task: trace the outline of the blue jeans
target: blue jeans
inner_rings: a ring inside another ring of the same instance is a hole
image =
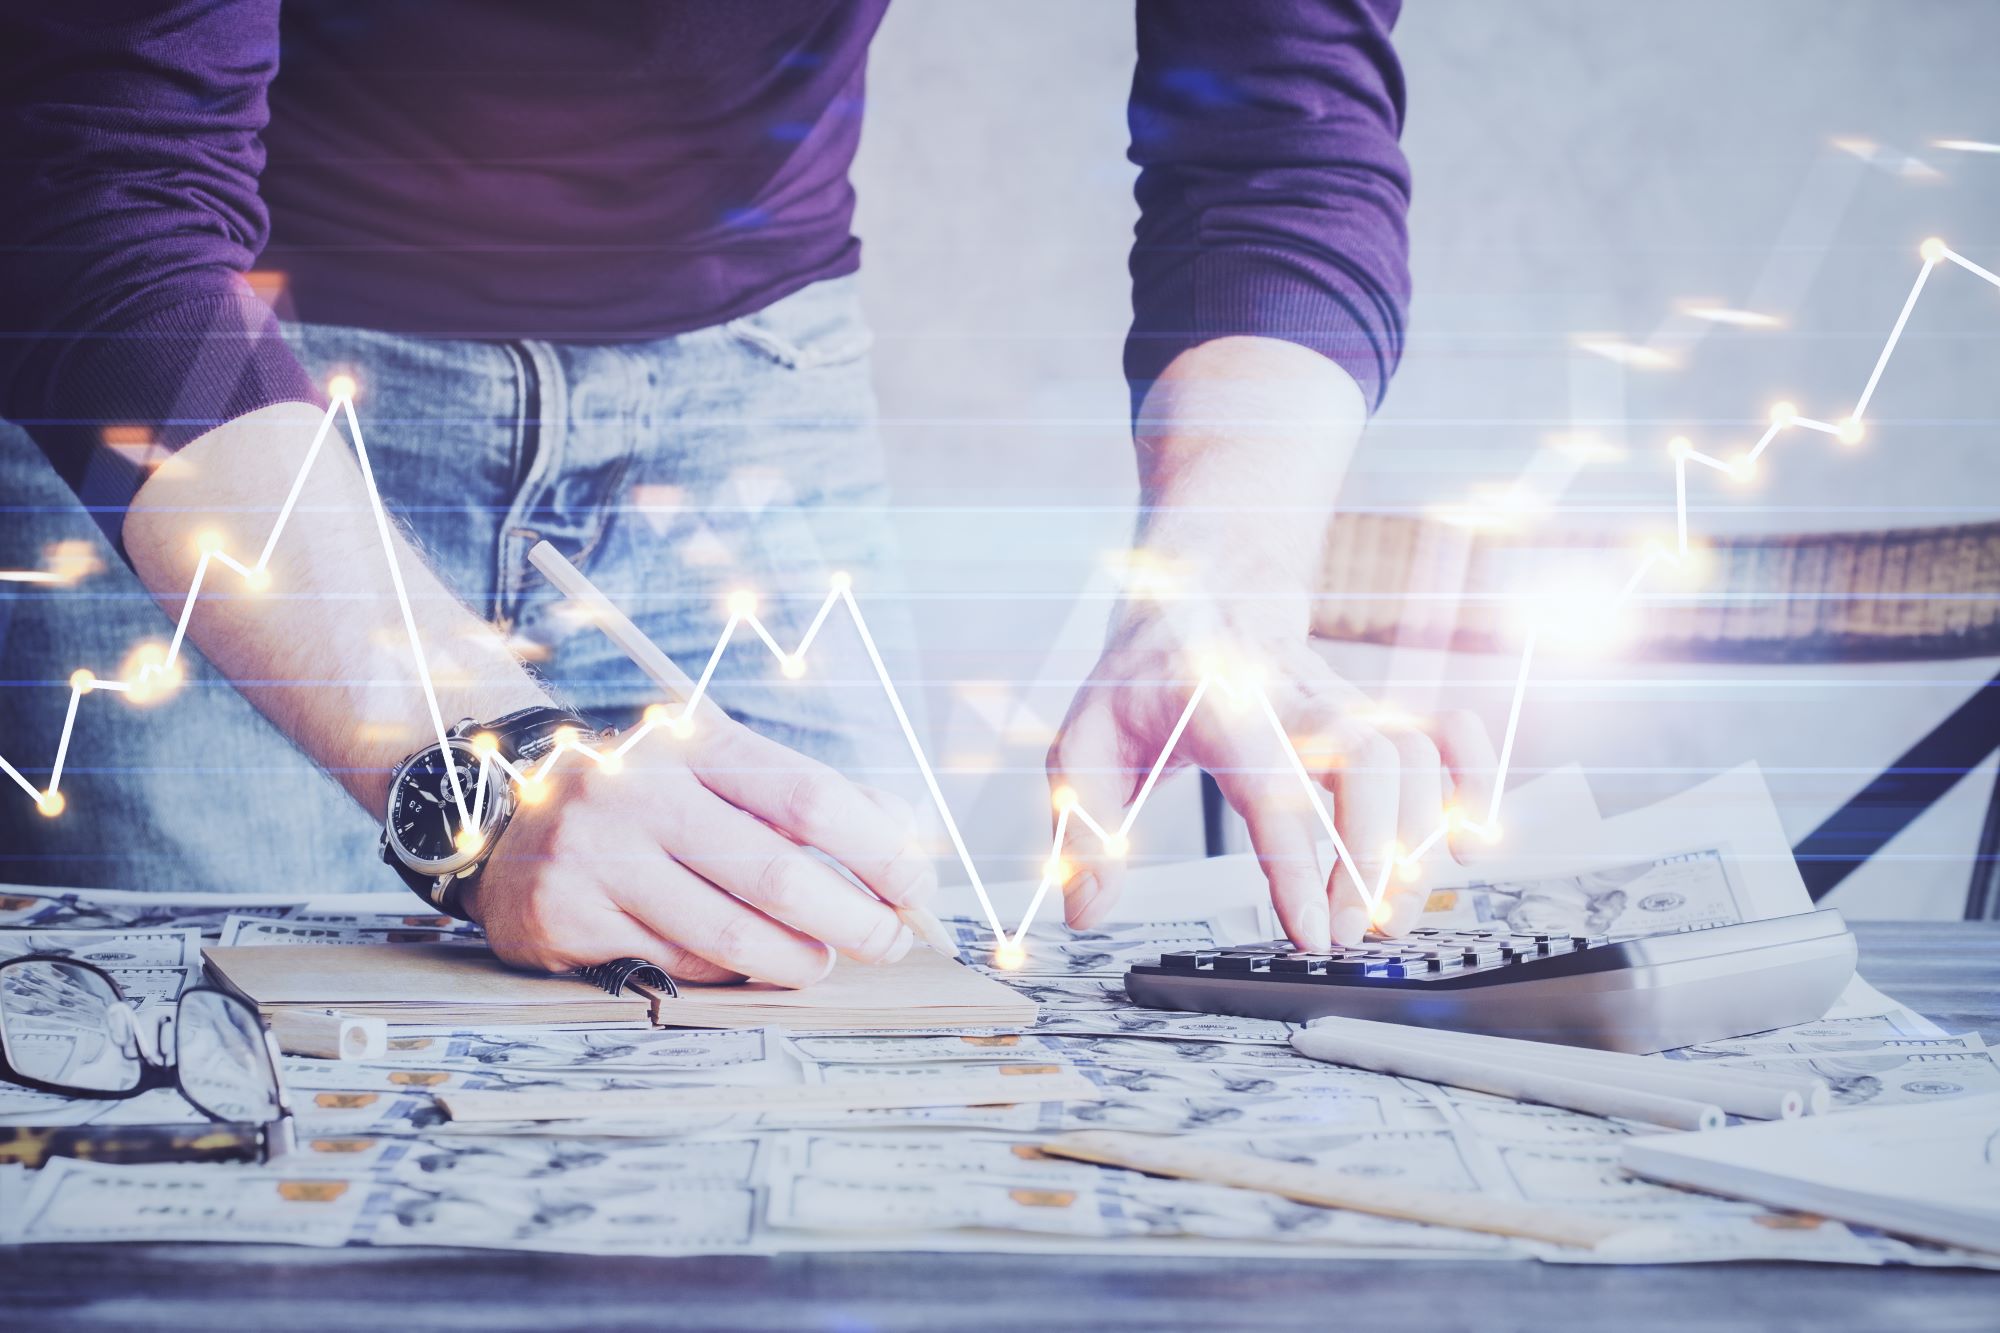
[[[448,586],[507,635],[565,700],[620,725],[661,696],[600,632],[568,614],[525,557],[537,540],[551,540],[692,675],[717,642],[731,589],[751,587],[776,638],[788,649],[803,633],[835,570],[848,570],[893,671],[910,649],[906,610],[895,590],[864,320],[852,278],[823,282],[728,324],[646,343],[600,346],[418,339],[342,327],[298,326],[287,336],[315,378],[352,372],[365,442],[386,503]],[[0,882],[193,891],[376,891],[400,885],[376,852],[381,812],[362,809],[193,652],[184,686],[152,708],[101,693],[83,699],[62,783],[68,811],[49,820],[10,782],[0,792]],[[89,542],[102,569],[69,588],[0,585],[0,752],[41,785],[57,752],[70,673],[80,665],[112,677],[136,643],[166,638],[171,625],[21,430],[0,422],[0,568],[35,567],[56,542]],[[784,680],[770,654],[745,632],[719,667],[713,692],[724,708],[764,733],[873,784],[895,788],[911,770],[907,751],[846,616],[835,614],[814,644],[805,680]],[[420,745],[407,682],[384,683],[384,717],[357,722],[403,729]],[[358,588],[379,594],[387,574],[379,564],[355,570]]]

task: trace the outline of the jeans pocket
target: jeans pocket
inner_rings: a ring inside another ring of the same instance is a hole
[[[759,311],[723,324],[723,331],[740,346],[787,369],[806,370],[848,364],[864,358],[872,347],[873,336],[861,313],[851,281],[837,280],[816,284],[777,301]]]

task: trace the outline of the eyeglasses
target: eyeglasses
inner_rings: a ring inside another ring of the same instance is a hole
[[[156,1088],[170,1087],[224,1129],[189,1133],[186,1126],[115,1126],[98,1136],[52,1131],[34,1141],[42,1155],[54,1152],[112,1160],[185,1160],[189,1157],[269,1159],[289,1141],[290,1113],[279,1075],[277,1045],[259,1013],[241,998],[207,985],[185,990],[170,1010],[140,1011],[129,1004],[112,976],[94,965],[58,955],[26,955],[0,963],[0,1076],[32,1089],[79,1098],[124,1101]]]

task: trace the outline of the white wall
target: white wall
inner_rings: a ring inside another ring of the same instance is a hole
[[[1355,469],[1347,504],[1414,508],[1520,475],[1552,434],[1588,429],[1626,449],[1570,486],[1550,524],[1656,528],[1673,513],[1664,441],[1680,431],[1719,449],[1746,438],[1778,397],[1830,418],[1850,406],[1917,267],[1916,243],[1931,233],[2000,268],[2000,159],[1932,150],[1933,137],[2000,138],[1990,73],[2000,7],[1975,0],[1613,3],[1597,0],[1418,0],[1398,30],[1409,79],[1417,299],[1407,363]],[[1117,351],[1128,311],[1124,256],[1133,213],[1122,116],[1133,47],[1131,6],[1106,0],[898,0],[875,50],[860,180],[868,300],[879,332],[879,380],[939,750],[975,849],[1001,873],[1027,873],[1046,834],[1039,753],[1102,623],[1102,557],[1128,533],[1132,483]],[[1765,764],[1792,832],[1802,833],[1996,669],[1980,662],[1810,672],[1548,664],[1524,718],[1522,769],[1584,760],[1608,810],[1636,803],[1747,758]],[[1933,284],[1877,397],[1868,444],[1849,454],[1807,435],[1784,440],[1760,484],[1748,491],[1696,486],[1697,530],[1868,528],[1992,516],[1989,424],[2000,398],[1988,366],[2000,332],[2000,292],[1948,270]],[[1989,778],[1974,777],[1835,899],[1856,915],[1957,915]],[[1452,695],[1500,719],[1511,662],[1474,658],[1443,667],[1455,683],[1432,689],[1438,663],[1350,650],[1348,669],[1417,701]],[[1660,339],[1680,368],[1629,371],[1574,348],[1582,331]],[[1141,847],[1168,856],[1200,846],[1190,789],[1150,814]],[[1767,310],[1786,321],[1777,331],[1726,331],[1670,316],[1689,297]],[[1884,146],[1872,164],[1832,144],[1844,135]],[[1896,167],[1910,153],[1932,174]]]

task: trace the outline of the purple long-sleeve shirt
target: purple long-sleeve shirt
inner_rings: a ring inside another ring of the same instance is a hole
[[[283,271],[299,318],[407,333],[598,342],[662,336],[733,318],[859,263],[848,171],[858,142],[866,52],[888,0],[288,0],[112,0],[0,5],[0,415],[25,426],[114,537],[141,475],[129,452],[100,447],[106,425],[145,424],[168,449],[259,406],[318,397],[243,276],[254,265]],[[1129,109],[1140,216],[1131,261],[1134,313],[1124,370],[1139,389],[1184,348],[1217,336],[1262,333],[1325,353],[1377,400],[1399,354],[1406,301],[1407,167],[1397,144],[1404,92],[1389,33],[1401,0],[1137,0],[1139,54]]]

